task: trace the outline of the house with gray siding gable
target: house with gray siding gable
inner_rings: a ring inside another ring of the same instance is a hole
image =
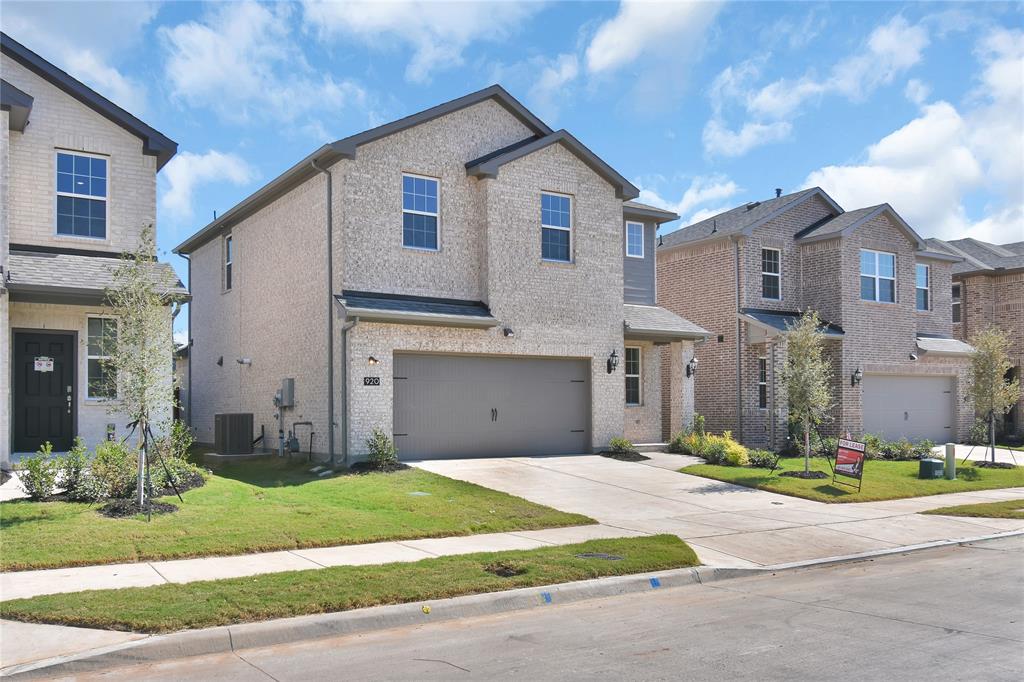
[[[274,446],[278,434],[302,430],[303,446],[339,465],[365,456],[367,438],[375,428],[393,436],[402,459],[591,453],[621,435],[637,443],[653,443],[691,418],[692,385],[683,372],[705,330],[656,305],[655,230],[675,214],[634,202],[638,189],[567,131],[554,131],[499,86],[493,86],[379,127],[322,146],[175,248],[190,259],[192,293],[189,352],[191,421],[199,441],[214,441],[214,415],[229,412],[253,413],[255,426]],[[294,381],[294,397],[279,409],[274,399],[286,379]]]
[[[9,467],[13,454],[32,452],[48,441],[56,451],[66,451],[79,436],[91,447],[111,435],[124,436],[128,419],[117,411],[117,390],[105,378],[103,341],[117,324],[105,303],[105,288],[110,285],[121,254],[137,251],[141,231],[156,220],[156,174],[176,153],[177,144],[5,34],[0,37],[0,317],[0,466]],[[152,263],[153,276],[168,296],[167,332],[170,336],[175,302],[187,299],[187,292],[168,263]],[[172,415],[155,415],[155,422],[166,424]]]
[[[729,430],[749,446],[783,448],[789,433],[786,394],[779,378],[785,362],[787,329],[805,309],[817,310],[823,320],[822,333],[834,372],[832,420],[820,430],[826,435],[874,433],[889,438],[930,439],[939,443],[965,439],[973,419],[973,409],[964,399],[971,346],[954,337],[950,301],[952,271],[962,258],[931,247],[887,204],[846,211],[819,187],[751,202],[663,236],[657,262],[658,304],[710,331],[710,340],[696,349],[699,368],[695,390],[695,409],[705,416],[707,427],[717,432]]]

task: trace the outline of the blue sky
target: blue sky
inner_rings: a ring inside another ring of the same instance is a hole
[[[169,253],[172,247],[324,142],[400,117],[498,81],[554,128],[566,128],[644,191],[640,199],[670,208],[684,216],[668,230],[743,202],[819,184],[847,209],[888,202],[924,236],[979,238],[1003,242],[1024,240],[1024,6],[1020,3],[825,3],[511,2],[469,3],[392,2],[218,3],[24,3],[4,1],[2,29],[179,142],[179,155],[159,174],[158,245],[184,276],[184,261]]]

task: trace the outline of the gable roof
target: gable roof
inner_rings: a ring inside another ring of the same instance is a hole
[[[815,196],[822,198],[838,214],[842,214],[844,210],[819,187],[815,187],[760,202],[750,202],[667,234],[663,238],[663,248],[669,248],[681,245],[738,235],[749,235],[754,229],[784,212]]]
[[[970,238],[947,241],[932,238],[926,241],[932,250],[959,256],[962,261],[953,266],[953,274],[1015,270],[1024,268],[1024,242],[1017,242],[1000,245]]]
[[[678,214],[643,203],[630,200],[624,202],[623,207],[624,215],[628,217],[638,218],[651,220],[659,225],[666,222],[670,222],[681,218]]]
[[[9,129],[23,132],[33,105],[34,100],[31,96],[4,80],[0,78],[0,110],[10,112],[8,124]]]
[[[557,143],[561,144],[574,154],[593,170],[616,188],[616,196],[621,199],[632,199],[639,195],[639,190],[567,131],[563,129],[535,139],[523,140],[499,151],[466,163],[467,174],[476,177],[496,178],[501,167],[505,164],[528,155]]]
[[[161,168],[173,157],[177,150],[177,143],[143,122],[136,117],[16,41],[5,33],[0,33],[0,51],[80,102],[139,138],[143,141],[143,153],[157,158],[157,170]]]
[[[172,250],[176,253],[189,253],[225,228],[247,217],[297,186],[319,172],[313,164],[325,168],[339,160],[355,158],[360,146],[416,126],[487,100],[495,101],[526,126],[539,138],[552,134],[552,130],[498,84],[483,89],[394,121],[324,145],[310,154],[214,220]]]
[[[847,236],[862,225],[882,214],[888,214],[902,231],[915,242],[915,246],[919,250],[925,249],[925,242],[895,210],[889,204],[885,203],[843,213],[827,221],[812,226],[794,235],[799,242],[813,242],[831,238]]]

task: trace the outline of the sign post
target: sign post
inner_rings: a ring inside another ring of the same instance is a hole
[[[836,455],[836,463],[833,473],[833,484],[837,483],[853,487],[854,484],[837,478],[841,476],[857,480],[856,488],[859,493],[861,489],[866,449],[865,443],[844,439],[839,439]]]

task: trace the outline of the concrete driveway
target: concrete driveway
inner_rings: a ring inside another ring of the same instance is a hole
[[[565,511],[586,514],[602,524],[622,529],[623,535],[673,533],[689,542],[705,564],[741,567],[770,566],[928,543],[943,540],[965,540],[1007,531],[1024,531],[1024,520],[956,518],[918,515],[918,511],[951,505],[1024,498],[1024,488],[970,492],[882,502],[829,504],[795,498],[678,473],[676,469],[698,461],[694,458],[660,453],[645,453],[652,459],[642,463],[621,462],[598,456],[536,457],[429,461],[414,464],[425,470],[496,489]]]

